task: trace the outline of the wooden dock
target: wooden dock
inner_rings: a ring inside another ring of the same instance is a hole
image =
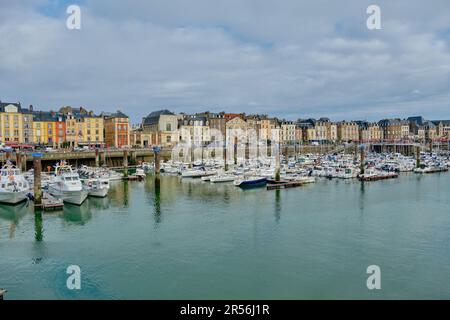
[[[41,206],[44,211],[52,211],[59,210],[63,209],[64,204],[62,199],[58,199],[54,197],[47,193],[45,193],[42,199],[42,204]]]
[[[297,181],[279,181],[269,180],[269,182],[267,185],[267,190],[275,190],[292,188],[299,187],[305,184],[305,183]]]

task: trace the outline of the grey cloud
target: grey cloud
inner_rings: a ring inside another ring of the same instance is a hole
[[[82,105],[99,110],[113,110],[119,107],[130,114],[135,121],[156,108],[167,107],[175,111],[192,112],[208,109],[267,113],[294,118],[306,116],[329,116],[336,119],[377,118],[387,116],[403,116],[419,113],[431,118],[447,117],[450,95],[450,61],[449,38],[442,35],[450,26],[450,18],[447,14],[450,2],[437,0],[431,6],[419,1],[379,1],[382,8],[383,30],[369,32],[365,27],[367,1],[282,1],[181,1],[129,1],[124,8],[123,1],[85,0],[82,9],[82,31],[67,31],[64,19],[43,16],[35,9],[42,1],[27,6],[22,2],[16,5],[9,1],[0,3],[0,11],[12,13],[0,22],[0,100],[18,100],[41,107],[54,109],[66,104]]]

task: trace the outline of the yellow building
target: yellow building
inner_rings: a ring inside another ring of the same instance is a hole
[[[352,121],[350,122],[344,121],[337,123],[338,136],[338,140],[342,142],[358,142],[359,140],[360,133],[359,131],[359,127],[358,123]]]
[[[55,147],[60,147],[65,140],[65,122],[62,115],[56,113],[52,111],[48,112],[41,111],[37,112],[33,112],[33,142],[36,144],[40,144],[47,145]]]
[[[59,112],[64,115],[65,121],[65,141],[71,146],[98,144],[102,144],[105,142],[104,135],[104,122],[103,117],[95,115],[92,111],[88,111],[82,107],[78,108],[73,108],[69,106],[61,108]]]
[[[4,103],[0,101],[0,142],[5,143],[11,142],[22,143],[29,143],[33,141],[32,134],[32,125],[33,119],[30,110],[22,109],[20,103]]]

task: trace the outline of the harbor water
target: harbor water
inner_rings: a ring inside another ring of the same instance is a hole
[[[317,183],[293,189],[268,191],[264,189],[242,190],[230,184],[217,184],[162,175],[160,188],[156,188],[152,175],[144,182],[113,182],[107,199],[90,198],[81,206],[65,206],[64,211],[48,212],[35,216],[30,205],[0,206],[0,286],[8,290],[5,299],[388,299],[425,298],[450,299],[450,175],[446,173],[422,175],[403,174],[397,179],[374,182],[318,179]],[[381,268],[381,290],[368,290],[366,268],[375,264]],[[77,264],[81,270],[81,290],[68,290],[66,268]]]

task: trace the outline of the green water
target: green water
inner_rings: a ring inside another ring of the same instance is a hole
[[[155,187],[153,178],[143,182],[115,183],[108,199],[89,199],[82,207],[65,207],[64,212],[46,213],[36,218],[30,207],[0,207],[0,286],[8,289],[7,299],[116,299],[357,299],[450,298],[450,174],[420,176],[409,174],[393,180],[361,184],[357,181],[319,180],[316,184],[290,190],[270,191],[263,189],[243,191],[229,184],[215,185],[195,180],[182,181],[177,177],[162,177],[160,190]],[[66,288],[66,268],[70,265],[80,265],[82,290],[72,291]],[[366,268],[370,265],[380,265],[382,290],[368,290],[366,286]]]

